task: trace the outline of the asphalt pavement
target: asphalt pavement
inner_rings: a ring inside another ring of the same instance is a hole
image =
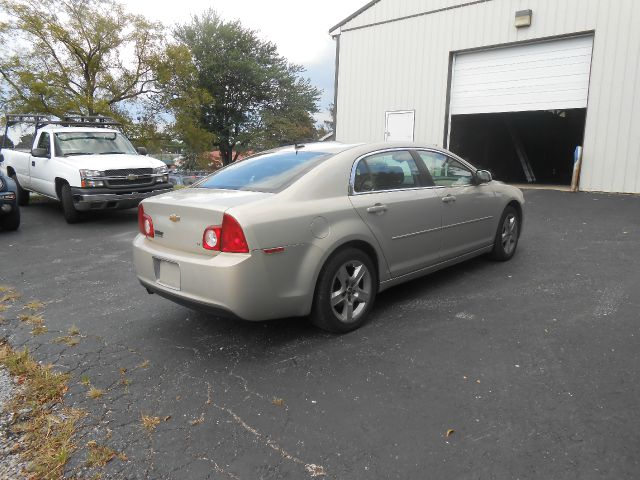
[[[67,225],[56,204],[46,202],[22,208],[22,227],[17,233],[0,232],[0,283],[14,286],[24,296],[5,316],[0,332],[16,346],[28,346],[35,357],[73,375],[66,402],[91,412],[76,438],[81,450],[69,463],[69,473],[85,477],[83,445],[93,439],[125,454],[128,460],[114,459],[104,468],[104,478],[203,479],[542,479],[631,479],[640,477],[640,197],[536,190],[526,192],[525,229],[515,258],[504,264],[480,258],[381,293],[369,324],[341,337],[316,330],[303,319],[286,319],[264,323],[249,323],[201,314],[145,292],[133,273],[131,243],[137,231],[136,210],[100,214],[80,224]],[[43,317],[49,332],[34,337],[30,327],[14,319],[30,299],[44,302]],[[74,325],[80,332],[78,345],[61,343]],[[87,383],[106,392],[100,399],[87,398]],[[154,430],[142,426],[142,415],[159,419]]]

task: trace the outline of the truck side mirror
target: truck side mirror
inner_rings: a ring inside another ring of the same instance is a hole
[[[137,147],[137,151],[139,155],[145,155],[145,157],[148,153],[147,149],[144,147]]]
[[[492,181],[492,176],[490,172],[486,170],[478,170],[475,175],[476,177],[477,183],[480,184],[488,183]]]
[[[33,157],[44,158],[49,158],[49,154],[46,148],[34,148],[31,150],[31,154]]]

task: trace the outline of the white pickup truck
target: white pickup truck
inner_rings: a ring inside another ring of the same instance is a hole
[[[0,164],[5,173],[17,183],[19,205],[26,205],[29,200],[29,192],[34,192],[60,201],[67,222],[76,223],[84,211],[134,208],[145,198],[171,190],[167,167],[162,161],[148,157],[144,148],[135,149],[126,137],[116,128],[118,124],[104,117],[67,117],[63,120],[52,120],[48,117],[17,115],[8,115],[1,153],[4,161]],[[35,135],[25,134],[28,130],[25,125],[35,126]],[[11,149],[6,147],[9,141],[13,144]]]

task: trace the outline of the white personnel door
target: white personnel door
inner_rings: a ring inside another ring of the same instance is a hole
[[[385,133],[385,141],[392,142],[399,141],[404,142],[408,141],[413,143],[414,137],[414,129],[415,111],[392,111],[386,112]]]

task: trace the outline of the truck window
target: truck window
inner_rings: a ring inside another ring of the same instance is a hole
[[[55,146],[57,155],[66,157],[75,155],[118,154],[126,154],[137,155],[137,151],[123,135],[117,132],[102,132],[89,131],[85,132],[63,132],[55,133]]]
[[[38,141],[37,148],[43,148],[48,152],[46,153],[50,155],[51,151],[50,150],[50,138],[49,133],[45,132],[42,132],[40,136]]]

